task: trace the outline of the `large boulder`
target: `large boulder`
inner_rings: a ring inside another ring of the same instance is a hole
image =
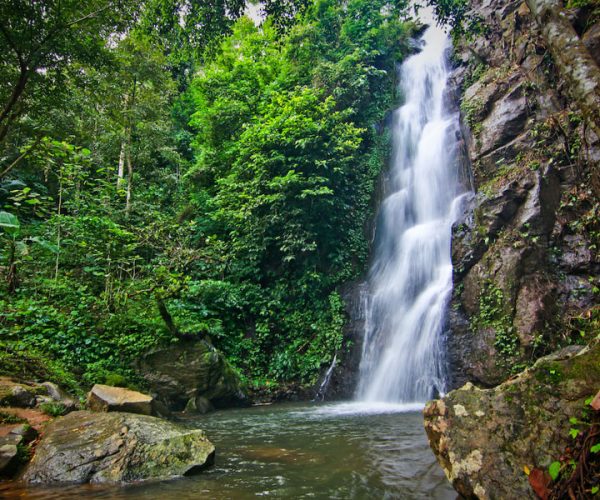
[[[57,419],[48,426],[44,437],[38,445],[33,459],[25,471],[23,480],[30,483],[107,483],[153,479],[163,479],[195,473],[212,464],[214,457],[214,447],[201,430],[190,430],[156,417],[126,413],[94,413],[86,411],[78,411]]]
[[[191,341],[182,341],[148,353],[139,363],[138,367],[152,393],[172,410],[193,409],[198,397],[205,398],[216,408],[223,407],[244,405],[247,399],[239,377],[220,352],[206,341]]]
[[[426,431],[432,448],[447,477],[457,491],[466,498],[492,499],[497,498],[536,498],[524,470],[545,469],[563,453],[569,439],[570,418],[581,418],[586,398],[595,395],[600,385],[600,340],[596,342],[587,348],[570,347],[537,361],[535,365],[518,376],[492,389],[480,389],[469,383],[457,390],[450,392],[445,398],[430,402],[424,410]]]
[[[88,408],[94,411],[106,412],[111,411],[117,411],[150,415],[152,414],[152,409],[153,397],[139,392],[123,388],[104,385],[96,383],[88,394],[87,401]]]

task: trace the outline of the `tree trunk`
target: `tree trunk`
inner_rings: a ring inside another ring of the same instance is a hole
[[[126,204],[126,213],[129,214],[130,210],[131,202],[132,188],[132,184],[133,168],[131,158],[131,148],[129,147],[126,154],[127,158],[128,176],[127,181]]]
[[[600,69],[583,43],[563,11],[560,0],[525,0],[540,29],[545,42],[561,75],[567,82],[571,95],[575,99],[585,118],[596,134],[600,139]]]
[[[117,181],[117,188],[121,187],[124,180],[124,170],[126,153],[127,143],[126,137],[128,128],[124,131],[124,136],[121,142],[120,152],[118,164]]]
[[[159,313],[165,324],[168,330],[173,336],[178,338],[180,337],[180,333],[177,328],[169,311],[168,310],[164,301],[162,298],[156,297],[157,304]]]
[[[8,267],[7,280],[8,294],[11,295],[15,294],[18,287],[18,279],[16,257],[16,245],[14,241],[10,241],[9,244]]]
[[[8,133],[10,126],[16,117],[16,113],[14,113],[14,109],[21,97],[24,91],[29,78],[29,72],[26,66],[21,65],[19,77],[15,85],[8,101],[5,105],[0,114],[0,143],[2,143]]]

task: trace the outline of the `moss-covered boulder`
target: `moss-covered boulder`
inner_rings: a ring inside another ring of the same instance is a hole
[[[544,470],[562,454],[569,441],[570,418],[581,418],[586,398],[595,395],[600,387],[600,341],[596,340],[589,348],[570,347],[537,361],[535,365],[518,376],[492,389],[480,389],[469,383],[457,390],[450,392],[445,398],[430,402],[424,410],[426,431],[432,448],[453,487],[466,498],[494,499],[499,498],[536,498],[524,471],[538,468]]]
[[[180,342],[158,349],[147,354],[139,363],[138,368],[152,393],[172,410],[176,411],[194,407],[193,402],[199,397],[209,401],[215,408],[244,405],[248,401],[238,375],[220,352],[207,342],[202,340],[196,341],[189,340]]]
[[[23,478],[26,482],[43,484],[58,483],[106,483],[152,479],[163,479],[192,474],[211,464],[214,458],[214,447],[201,430],[190,430],[156,417],[127,413],[97,413],[78,411],[57,419],[49,425],[42,440],[37,446],[35,456],[25,471]]]

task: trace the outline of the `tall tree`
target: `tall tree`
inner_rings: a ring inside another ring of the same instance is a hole
[[[0,143],[4,142],[12,127],[19,118],[30,111],[31,105],[25,103],[27,96],[33,95],[38,86],[46,93],[59,87],[62,71],[69,65],[81,60],[89,64],[97,63],[106,44],[126,29],[137,11],[137,0],[92,0],[85,2],[74,0],[3,0],[0,6],[0,51],[2,55],[0,62]]]

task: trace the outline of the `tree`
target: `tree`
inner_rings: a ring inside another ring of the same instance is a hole
[[[30,110],[24,101],[28,92],[31,97],[38,86],[45,92],[56,89],[59,85],[64,67],[79,61],[84,61],[88,64],[96,64],[102,60],[102,55],[108,41],[126,30],[136,12],[136,0],[125,2],[117,0],[91,0],[84,3],[77,0],[3,0],[0,12],[0,50],[3,55],[0,70],[0,144],[4,140],[17,119]]]

